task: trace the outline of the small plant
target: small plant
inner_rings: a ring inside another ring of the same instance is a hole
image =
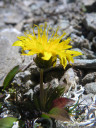
[[[57,32],[52,31],[52,34],[50,38],[48,38],[47,22],[46,24],[45,22],[44,26],[42,25],[38,26],[34,25],[37,27],[38,31],[38,33],[37,37],[33,27],[33,34],[29,33],[25,33],[25,36],[18,37],[19,40],[15,42],[14,42],[13,46],[20,46],[22,49],[22,55],[32,55],[36,54],[37,55],[35,59],[34,60],[37,66],[39,67],[40,71],[40,98],[41,110],[45,109],[46,100],[45,102],[44,98],[44,94],[43,79],[43,73],[44,69],[49,68],[56,65],[57,58],[59,59],[61,64],[62,64],[64,68],[67,66],[67,60],[70,64],[70,62],[74,62],[73,57],[80,55],[82,55],[81,52],[74,51],[72,50],[68,50],[68,49],[73,47],[70,45],[69,44],[71,40],[71,38],[70,37],[65,40],[62,40],[62,38],[66,35],[64,31],[60,37],[58,34],[58,27],[56,31]],[[27,50],[27,54],[26,52]]]
[[[62,120],[69,120],[69,115],[66,109],[65,108],[69,103],[73,104],[75,102],[72,100],[67,98],[61,97],[64,92],[64,88],[60,87],[59,86],[53,89],[49,86],[45,89],[44,87],[43,80],[43,73],[45,69],[48,69],[55,66],[57,61],[57,57],[60,61],[60,64],[63,65],[64,69],[66,68],[68,62],[74,62],[74,61],[73,57],[81,55],[83,53],[72,50],[69,49],[73,47],[72,46],[68,44],[71,42],[71,38],[69,36],[67,39],[65,31],[64,31],[60,37],[58,33],[59,28],[56,29],[56,32],[55,32],[51,30],[51,36],[49,39],[49,32],[50,26],[49,29],[46,22],[44,25],[34,26],[33,31],[33,33],[27,32],[26,31],[25,36],[22,36],[18,37],[19,40],[13,43],[13,46],[20,46],[22,49],[22,54],[20,55],[32,55],[36,54],[36,56],[34,59],[34,61],[39,69],[40,73],[40,92],[37,94],[34,93],[33,100],[34,105],[38,111],[41,111],[42,115],[42,117],[47,118],[45,117],[49,118],[49,117]],[[36,35],[35,30],[37,27],[38,32]],[[7,85],[7,83],[4,87],[4,90]],[[61,38],[66,37],[63,39]]]

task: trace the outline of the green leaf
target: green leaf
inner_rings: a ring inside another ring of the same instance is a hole
[[[50,119],[50,118],[47,114],[43,112],[41,116],[41,117],[46,119]]]
[[[12,117],[8,117],[0,119],[0,128],[11,128],[13,126],[13,122],[15,122],[19,119]]]
[[[3,83],[4,89],[9,86],[10,83],[16,74],[19,70],[19,65],[17,66],[15,66],[7,75]]]
[[[2,106],[2,102],[0,102],[0,110]]]
[[[60,109],[56,107],[54,108],[52,108],[49,112],[49,114],[53,114],[58,115],[59,114],[61,109]]]
[[[52,118],[56,119],[57,120],[66,121],[70,121],[70,118],[68,113],[63,107],[63,109],[55,107],[56,108],[52,108],[47,115]]]

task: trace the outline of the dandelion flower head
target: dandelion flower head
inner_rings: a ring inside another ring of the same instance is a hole
[[[68,62],[70,63],[71,61],[73,64],[74,60],[73,57],[77,56],[82,55],[82,53],[77,51],[71,50],[69,49],[73,47],[70,45],[69,44],[71,40],[71,38],[69,37],[66,39],[61,39],[66,36],[66,34],[64,31],[61,36],[58,33],[58,29],[59,31],[58,27],[55,32],[53,31],[52,31],[50,39],[49,36],[49,28],[47,28],[47,23],[46,23],[43,25],[36,26],[35,24],[35,28],[37,28],[38,32],[37,34],[35,33],[34,28],[32,30],[34,31],[31,33],[25,33],[25,35],[23,36],[17,37],[19,40],[13,43],[13,46],[20,46],[22,49],[22,55],[32,55],[37,54],[37,56],[41,54],[42,54],[42,59],[48,61],[46,60],[50,60],[52,58],[53,60],[57,60],[57,58],[59,59],[61,64],[62,64],[64,68],[66,67]],[[28,50],[28,53],[24,52],[27,50]]]

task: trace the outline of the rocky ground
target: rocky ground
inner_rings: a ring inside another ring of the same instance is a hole
[[[4,79],[7,74],[14,66],[19,65],[23,67],[27,65],[32,61],[33,57],[26,57],[20,55],[20,49],[12,46],[13,42],[17,40],[17,36],[20,36],[25,30],[29,30],[34,24],[38,25],[46,22],[53,28],[60,26],[60,31],[64,31],[71,37],[73,41],[72,45],[74,50],[79,51],[83,53],[83,55],[75,58],[72,66],[68,66],[65,70],[57,64],[56,68],[52,69],[44,74],[44,83],[51,83],[55,87],[59,85],[63,85],[67,87],[66,88],[64,95],[74,99],[78,101],[79,98],[80,105],[78,107],[83,111],[79,119],[77,121],[75,117],[72,117],[73,123],[67,125],[66,127],[64,122],[57,122],[57,128],[78,127],[96,127],[96,70],[96,7],[96,0],[56,0],[58,1],[52,0],[49,1],[45,0],[12,0],[14,1],[6,0],[1,0],[0,3],[0,86],[2,89]],[[31,66],[27,68],[22,72],[18,73],[15,77],[13,83],[16,83],[27,90],[25,95],[30,89],[31,94],[37,89],[39,88],[39,77],[37,68],[33,61]],[[31,90],[30,87],[35,85],[36,86],[34,90]]]

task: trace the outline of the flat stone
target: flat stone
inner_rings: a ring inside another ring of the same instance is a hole
[[[74,59],[74,63],[72,63],[73,66],[84,69],[96,69],[96,59],[88,60],[90,59]]]
[[[0,37],[0,79],[2,79],[0,82],[0,86],[2,86],[2,83],[4,79],[3,79],[12,68],[17,65],[21,63],[22,61],[20,54],[18,53],[18,49],[20,48],[14,47],[12,45],[15,40],[16,42],[16,35],[20,35],[20,32],[19,32],[14,29],[6,29],[2,31],[1,30]]]

